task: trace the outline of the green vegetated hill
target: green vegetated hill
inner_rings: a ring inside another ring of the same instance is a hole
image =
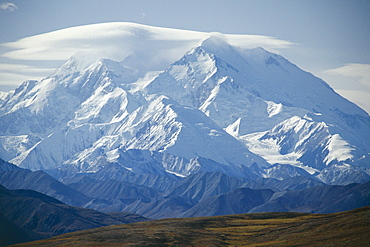
[[[149,222],[144,222],[122,225],[110,226],[64,234],[48,239],[20,244],[16,246],[367,246],[370,242],[370,206],[349,211],[330,214],[286,213],[260,213],[207,217],[171,219],[166,219]]]

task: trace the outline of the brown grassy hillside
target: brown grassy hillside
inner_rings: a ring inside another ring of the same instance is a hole
[[[339,213],[329,214],[279,213],[264,213],[246,214],[212,217],[169,219],[123,225],[109,226],[60,235],[49,239],[21,244],[16,246],[224,246],[343,246],[367,246],[370,242],[370,207],[358,209]]]

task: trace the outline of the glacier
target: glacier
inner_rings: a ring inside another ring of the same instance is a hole
[[[365,181],[370,175],[370,117],[365,111],[338,94],[322,80],[304,71],[281,56],[259,47],[248,49],[232,44],[218,35],[210,34],[162,71],[143,70],[134,56],[119,62],[102,57],[96,60],[77,54],[68,60],[51,75],[39,81],[26,81],[13,92],[1,98],[0,117],[0,157],[20,167],[32,170],[44,170],[54,174],[97,173],[107,167],[116,165],[129,172],[141,175],[154,175],[183,178],[201,172],[219,172],[231,176],[251,179],[264,178],[284,179],[296,176],[306,176],[328,184],[346,184]]]

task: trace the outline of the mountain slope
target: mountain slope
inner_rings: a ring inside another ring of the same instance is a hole
[[[273,191],[265,189],[266,190],[256,190],[245,188],[239,188],[230,192],[208,198],[202,201],[181,215],[181,217],[213,216],[221,215],[225,215],[245,213],[269,200],[274,193]]]
[[[224,193],[237,188],[243,184],[243,180],[227,176],[222,173],[218,172],[219,173],[199,173],[190,176],[185,179],[180,183],[172,190],[165,194],[166,197],[181,197],[185,199],[191,204],[195,204],[204,199],[212,196]]]
[[[11,189],[28,189],[37,191],[48,195],[56,198],[70,205],[79,206],[83,206],[91,201],[92,199],[81,193],[75,190],[74,190],[60,182],[43,171],[30,172],[32,171],[22,169],[22,170],[13,171],[5,172],[0,172],[0,184],[5,187]]]
[[[41,170],[37,171],[32,171],[20,168],[10,163],[6,162],[1,163],[0,159],[0,184],[9,189],[18,190],[23,189],[36,191],[57,199],[69,205],[80,207],[99,208],[109,205],[106,201],[102,201],[94,200],[98,197],[90,197],[86,195],[59,181],[47,173]],[[87,178],[91,181],[99,182],[91,178]]]
[[[0,215],[0,246],[7,246],[12,244],[19,243],[27,242],[38,239],[37,234],[33,234],[19,227],[12,222],[10,221],[1,214]]]
[[[11,222],[10,227],[20,228],[19,236],[20,238],[16,240],[12,239],[8,239],[8,244],[20,241],[27,241],[49,237],[59,234],[79,230],[93,228],[115,224],[127,223],[119,218],[125,217],[117,216],[110,216],[94,210],[74,207],[66,205],[55,199],[31,190],[8,190],[4,187],[0,185],[0,203],[2,223]],[[135,217],[140,220],[145,220],[147,219]],[[130,217],[136,221],[134,217],[127,215]]]
[[[72,184],[68,186],[92,198],[97,199],[96,201],[104,200],[104,203],[101,203],[102,205],[95,203],[91,203],[86,207],[92,208],[104,212],[117,212],[124,211],[125,207],[139,200],[145,201],[147,202],[153,200],[159,196],[157,191],[153,189],[143,186],[133,184],[125,182],[121,182],[113,180],[106,180],[102,182],[90,183]]]
[[[268,52],[260,48],[249,50],[243,50],[231,46],[216,37],[211,37],[189,52],[181,59],[172,65],[149,84],[145,89],[150,93],[166,94],[183,104],[199,108],[229,133],[246,145],[251,151],[263,157],[271,164],[287,164],[302,168],[311,174],[318,173],[324,169],[339,171],[338,166],[351,166],[344,172],[357,173],[361,171],[365,172],[370,163],[367,150],[369,145],[370,132],[368,127],[370,123],[368,114],[333,91],[326,83],[310,74],[301,70],[282,57]],[[325,183],[346,183],[333,177],[325,177]],[[363,182],[364,180],[352,181]]]
[[[55,131],[37,143],[31,148],[10,161],[16,164],[34,170],[63,168],[65,164],[75,171],[97,171],[100,167],[95,164],[98,153],[106,153],[101,157],[109,159],[118,150],[141,149],[164,152],[188,159],[202,157],[214,160],[223,165],[249,166],[256,162],[262,166],[268,165],[264,160],[250,152],[247,148],[224,131],[197,109],[183,106],[165,96],[159,96],[147,103],[142,99],[136,99],[127,91],[123,89],[121,79],[115,76],[118,65],[112,61],[104,60],[93,64],[82,72],[62,77],[61,85],[50,89],[50,95],[60,94],[64,97],[77,97],[73,94],[78,90],[84,95],[93,95],[79,97],[80,103],[74,107],[65,108],[74,113],[71,119],[65,127]],[[44,107],[41,103],[40,111],[33,110],[37,118],[42,117],[44,108],[53,107],[48,104]],[[47,80],[57,81],[60,75],[56,74]],[[27,109],[32,110],[38,101],[31,102]],[[60,118],[64,115],[59,113],[50,113]],[[62,85],[66,92],[59,92]],[[190,175],[181,171],[180,175]],[[139,106],[138,101],[142,101],[143,105]],[[205,141],[208,145],[200,144]],[[42,85],[49,81],[42,81]],[[89,162],[90,166],[86,167]]]
[[[344,186],[336,186],[323,185],[301,190],[278,192],[273,195],[266,203],[253,208],[250,212],[289,212],[303,212],[326,213],[330,213],[348,210],[370,205],[370,182],[362,184],[352,184]]]

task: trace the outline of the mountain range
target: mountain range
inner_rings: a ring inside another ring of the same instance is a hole
[[[14,91],[3,97],[0,109],[0,184],[9,189],[32,189],[56,198],[66,204],[94,209],[104,212],[125,211],[155,218],[198,216],[270,211],[335,212],[369,205],[370,157],[370,117],[366,112],[337,93],[324,81],[301,69],[283,57],[259,47],[248,49],[232,44],[220,35],[211,34],[161,71],[142,70],[156,66],[139,66],[140,58],[135,56],[118,61],[103,58],[89,61],[89,57],[77,53],[47,77],[39,81],[25,81]],[[146,33],[141,26],[130,27],[137,35]],[[154,58],[146,63],[155,63]]]
[[[181,179],[173,179],[150,175],[136,175],[119,166],[113,167],[107,167],[111,173],[103,171],[85,174],[73,177],[63,183],[43,171],[30,171],[3,161],[0,164],[0,180],[2,185],[9,189],[16,190],[34,190],[73,206],[94,209],[104,213],[121,212],[129,212],[153,219],[204,216],[259,212],[294,212],[331,213],[358,208],[370,205],[370,182],[345,185],[327,185],[317,180],[303,176],[297,176],[280,180],[272,178],[261,178],[256,180],[237,177],[232,177],[220,172],[200,172]]]
[[[46,238],[63,233],[104,226],[144,221],[150,220],[137,214],[144,215],[151,218],[170,218],[225,215],[261,212],[295,212],[330,213],[359,208],[370,204],[370,182],[361,184],[339,185],[326,185],[320,182],[299,176],[283,180],[269,179],[250,180],[246,182],[239,178],[230,177],[222,173],[198,173],[190,176],[173,184],[171,189],[159,190],[142,185],[138,185],[142,178],[136,180],[137,184],[109,179],[98,180],[100,176],[86,175],[72,178],[67,184],[63,184],[45,172],[25,170],[9,163],[2,161],[0,165],[0,181],[13,189],[9,190],[0,185],[0,227],[2,231],[0,245],[4,245]],[[80,205],[85,208],[66,205],[63,201],[73,205]],[[48,196],[53,195],[61,200]],[[44,194],[35,191],[44,191]],[[76,200],[77,195],[81,200]],[[153,181],[151,178],[145,181]]]

